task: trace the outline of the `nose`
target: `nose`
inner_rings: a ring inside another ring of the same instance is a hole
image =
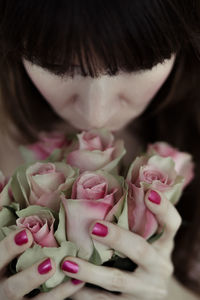
[[[108,122],[117,112],[119,108],[119,101],[120,97],[119,97],[117,89],[112,79],[107,76],[102,76],[96,79],[89,79],[83,86],[76,98],[76,109],[79,114],[86,124],[90,127],[98,128],[105,127]]]

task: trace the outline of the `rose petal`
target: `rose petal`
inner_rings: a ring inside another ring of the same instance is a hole
[[[109,148],[104,151],[94,150],[95,151],[81,150],[77,150],[70,153],[67,156],[66,162],[72,166],[79,168],[81,172],[86,171],[84,170],[90,171],[94,171],[100,169],[110,162],[112,159],[112,155],[114,148]]]
[[[157,220],[156,220],[154,215],[148,209],[144,201],[144,192],[143,188],[139,188],[132,184],[129,185],[128,202],[128,215],[130,230],[138,234],[146,239],[147,239],[153,234],[154,234],[158,226]]]
[[[58,211],[59,210],[60,202],[60,196],[59,191],[47,193],[42,194],[40,197],[36,197],[32,191],[31,192],[29,200],[31,206],[32,205],[39,205],[41,206],[50,208],[54,210],[54,211]]]
[[[72,188],[72,199],[90,199],[97,200],[103,198],[107,192],[108,186],[108,184],[106,180],[103,176],[95,174],[95,173],[88,172],[86,171],[79,176],[75,182]],[[91,188],[86,188],[89,187]]]
[[[47,222],[47,220],[44,225],[43,225],[39,231],[33,234],[34,239],[36,242],[37,243],[43,247],[57,247],[58,245],[53,235],[53,223],[50,227],[50,230]],[[54,224],[54,221],[53,222]]]
[[[93,244],[90,237],[88,230],[91,223],[93,221],[96,219],[105,219],[106,216],[111,208],[108,204],[99,201],[83,200],[76,200],[66,199],[62,196],[61,196],[63,204],[65,208],[67,222],[66,227],[67,237],[69,241],[74,242],[78,246],[79,250],[79,257],[86,259],[89,259],[92,254],[93,250]]]
[[[77,135],[78,136],[79,144],[79,149],[82,150],[88,150],[92,151],[95,150],[99,150],[103,151],[103,146],[101,140],[99,136],[91,132],[87,132],[83,131],[83,132]]]
[[[157,231],[158,227],[158,223],[155,217],[149,209],[147,207],[145,214],[145,220],[146,220],[143,233],[142,236],[147,240],[149,238]]]

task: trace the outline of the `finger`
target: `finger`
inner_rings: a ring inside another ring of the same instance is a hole
[[[32,245],[33,239],[32,235],[29,230],[25,229],[20,231],[15,231],[11,233],[0,242],[0,270],[1,270],[5,267],[17,256],[23,252]]]
[[[132,291],[132,287],[134,284],[135,279],[131,277],[131,276],[127,271],[127,273],[120,270],[108,267],[102,266],[97,266],[81,259],[72,257],[68,257],[63,260],[61,267],[64,273],[68,276],[72,276],[77,279],[102,287],[107,290],[112,291]]]
[[[112,249],[114,249],[122,253],[127,257],[134,262],[139,266],[145,269],[152,270],[152,262],[157,261],[157,254],[155,250],[145,239],[138,235],[132,232],[122,228],[109,222],[102,221],[93,222],[90,231],[92,238],[108,246]]]
[[[114,295],[108,292],[102,291],[96,289],[88,288],[85,287],[83,288],[73,295],[73,300],[110,300],[124,300],[133,299],[133,297],[131,296],[132,298],[128,298],[131,297],[128,295],[129,296],[122,294],[124,295]]]
[[[148,208],[153,212],[155,216],[158,221],[160,228],[164,228],[164,232],[160,238],[154,243],[152,244],[156,249],[160,248],[159,249],[164,252],[171,251],[173,247],[173,240],[180,226],[182,221],[181,217],[176,209],[172,203],[162,194],[157,191],[148,191],[146,195],[145,196],[145,202]]]
[[[78,282],[74,280],[70,280],[67,282],[65,282],[56,287],[49,292],[43,293],[35,297],[34,296],[34,300],[51,300],[49,299],[58,300],[62,300],[67,298],[68,297],[69,297],[75,293],[79,290],[82,289],[85,283],[83,282]],[[74,300],[74,297],[73,298]]]
[[[155,289],[157,293],[160,289],[159,286],[157,291],[155,288],[155,286],[151,287],[145,282],[144,284],[144,277],[142,281],[139,277],[133,276],[133,273],[122,271],[118,269],[102,266],[97,266],[81,259],[72,257],[67,257],[63,262],[61,266],[63,271],[68,276],[72,276],[77,279],[82,280],[101,287],[109,291],[116,291],[128,294],[135,296],[147,295],[152,294]]]
[[[10,277],[3,282],[3,292],[5,296],[5,299],[19,299],[34,289],[37,288],[54,274],[56,269],[56,265],[54,261],[50,258],[46,258],[23,271],[20,272]]]

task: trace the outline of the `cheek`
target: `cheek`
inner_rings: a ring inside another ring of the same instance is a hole
[[[153,77],[149,80],[146,81],[146,87],[144,89],[144,93],[143,95],[144,99],[144,103],[146,98],[147,103],[148,102],[150,102],[154,96],[155,96],[158,91],[162,86],[166,80],[168,76],[168,74],[164,74],[161,76],[157,76]]]
[[[61,84],[63,83],[55,79],[54,80],[50,80],[47,78],[41,78],[41,80],[35,79],[32,76],[32,79],[35,85],[45,99],[54,109],[58,110],[62,109],[63,105],[68,97],[69,97],[68,93],[68,89],[66,86],[66,84]]]
[[[163,85],[168,77],[170,73],[172,65],[168,66],[169,67],[160,66],[152,71],[144,73],[145,74],[139,74],[132,78],[132,87],[129,86],[127,97],[130,101],[130,106],[131,104],[134,111],[134,109],[138,110],[138,113],[142,112],[148,105],[152,100],[159,90]]]
[[[70,80],[68,80],[68,84],[66,84],[66,80],[58,78],[58,77],[48,73],[38,66],[32,65],[28,62],[24,60],[23,59],[23,63],[26,71],[29,77],[38,90],[45,99],[54,109],[56,111],[62,110],[64,103],[65,105],[66,99],[70,100],[70,96],[69,91],[73,91],[75,89],[73,85],[73,84],[70,83]],[[71,89],[69,89],[69,88],[69,83],[71,87]]]

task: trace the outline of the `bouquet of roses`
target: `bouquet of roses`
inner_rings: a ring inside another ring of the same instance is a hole
[[[28,228],[32,233],[34,240],[34,244],[18,257],[14,270],[16,272],[23,270],[45,257],[51,257],[56,262],[57,268],[55,274],[40,287],[40,291],[45,291],[54,287],[68,279],[61,270],[60,265],[65,256],[77,256],[98,265],[124,257],[122,253],[117,252],[98,242],[91,239],[88,229],[92,221],[100,219],[112,222],[143,237],[151,243],[163,234],[158,231],[158,223],[152,212],[146,207],[144,199],[148,190],[155,189],[161,192],[175,205],[179,199],[185,186],[192,180],[194,166],[191,156],[187,153],[181,152],[164,142],[158,142],[149,146],[145,153],[135,158],[129,167],[126,174],[120,174],[120,163],[126,152],[123,140],[115,140],[114,135],[106,129],[83,131],[77,135],[65,136],[57,132],[49,134],[41,133],[39,142],[30,145],[21,147],[21,152],[25,159],[25,164],[16,169],[12,177],[6,178],[0,171],[0,240],[4,239],[10,232],[19,228]]]

